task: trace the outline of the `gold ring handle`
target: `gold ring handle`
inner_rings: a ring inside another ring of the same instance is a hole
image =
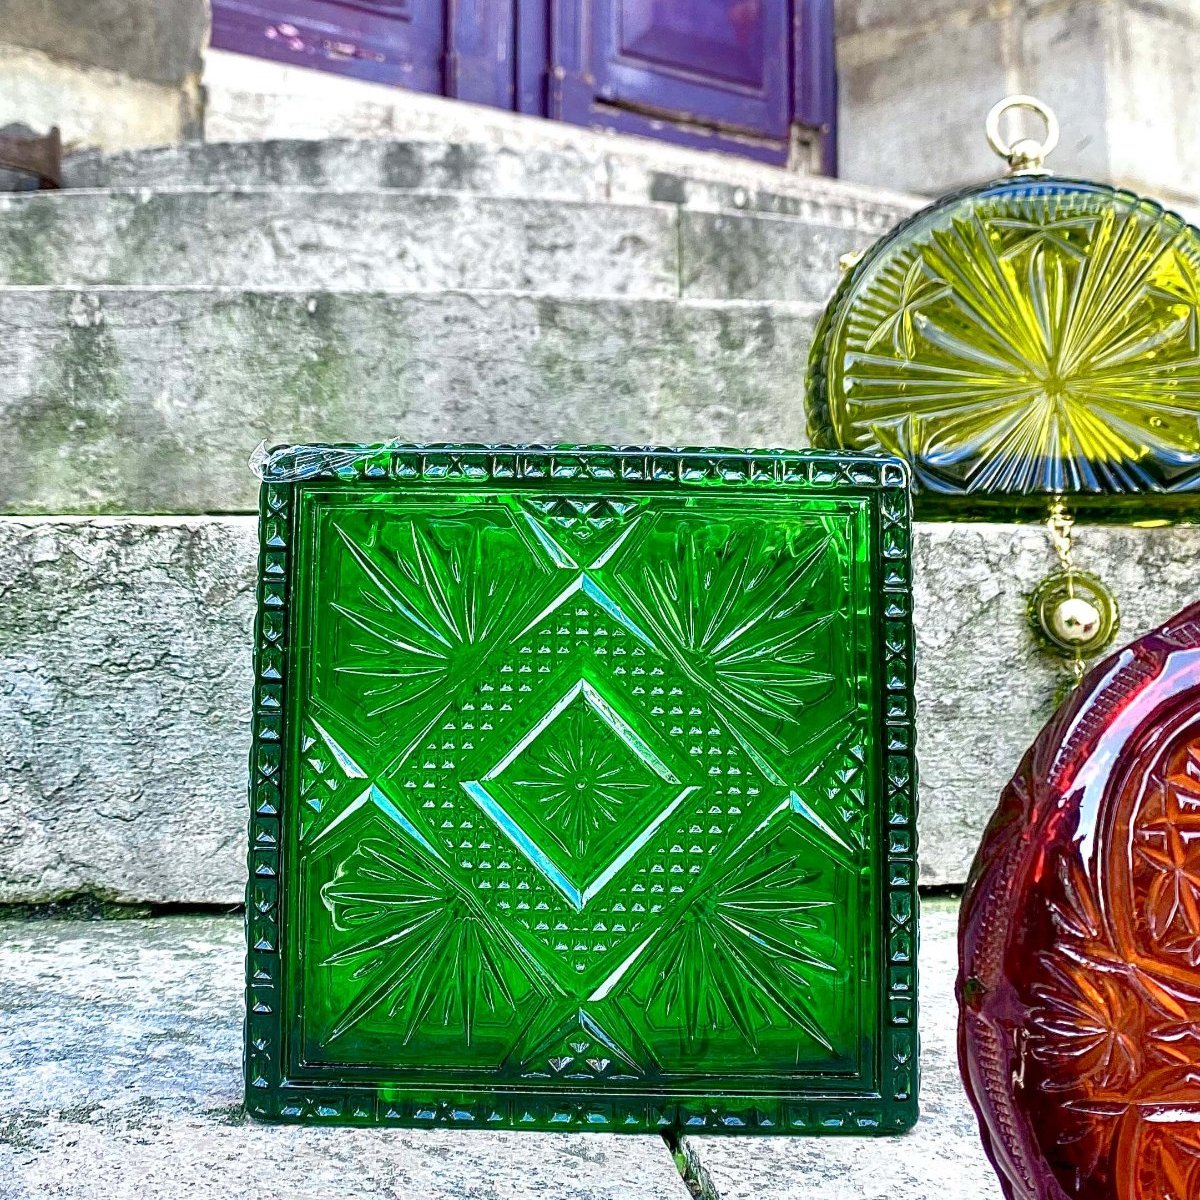
[[[988,143],[995,153],[1006,160],[1013,173],[1045,173],[1043,162],[1058,144],[1060,131],[1058,119],[1050,107],[1035,97],[1027,95],[1011,95],[996,103],[987,115],[985,126]],[[1011,144],[1005,142],[1000,131],[1000,123],[1005,114],[1018,108],[1035,113],[1045,124],[1045,134],[1041,142],[1033,138],[1021,138]]]

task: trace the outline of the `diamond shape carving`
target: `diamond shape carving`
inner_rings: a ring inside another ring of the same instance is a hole
[[[577,909],[582,909],[641,849],[695,788],[685,787],[644,738],[632,728],[590,682],[580,680],[567,690],[482,779],[465,781],[462,786],[513,843]]]

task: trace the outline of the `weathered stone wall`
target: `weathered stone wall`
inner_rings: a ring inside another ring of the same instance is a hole
[[[6,336],[0,339],[0,423],[9,451],[0,481],[0,512],[247,512],[257,492],[245,463],[256,443],[313,440],[599,441],[621,444],[804,445],[804,413],[800,389],[815,306],[810,304],[563,298],[498,292],[382,293],[241,292],[215,288],[72,290],[10,288],[5,297]]]
[[[1,474],[0,587],[0,901],[45,900],[81,892],[126,899],[235,904],[242,888],[252,602],[257,484],[246,463],[259,440],[577,440],[625,443],[803,445],[803,377],[813,321],[842,251],[865,244],[912,208],[902,197],[821,181],[711,170],[702,154],[651,164],[621,140],[585,135],[570,150],[427,143],[248,144],[84,157],[76,166],[95,191],[0,199],[0,444],[7,469]],[[131,189],[146,163],[153,189]]]
[[[0,126],[19,122],[41,131],[58,124],[68,145],[95,145],[107,148],[169,144],[201,135],[201,52],[207,41],[209,16],[207,0],[0,0]]]
[[[1200,92],[1200,0],[1147,4],[1132,0],[940,0],[915,5],[908,0],[837,0],[840,173],[848,179],[935,194],[999,174],[1003,168],[983,140],[983,121],[990,106],[1008,93],[1033,93],[1054,107],[1063,128],[1062,142],[1050,161],[1058,173],[1107,179],[1157,195],[1188,211],[1200,206],[1200,144],[1192,115]]]
[[[196,78],[201,70],[201,48],[207,36],[209,17],[207,0],[54,0],[0,0],[0,34],[6,43],[44,52],[55,58],[116,71],[138,80],[178,86]]]

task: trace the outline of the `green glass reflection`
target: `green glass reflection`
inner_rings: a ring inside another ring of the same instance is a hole
[[[907,601],[892,602],[893,665],[883,667],[886,591],[907,589],[907,504],[904,490],[811,480],[815,458],[794,457],[796,480],[751,489],[718,472],[708,486],[602,480],[328,479],[283,484],[291,553],[282,785],[279,1009],[266,1027],[279,1074],[272,1103],[249,1088],[251,1110],[277,1117],[650,1129],[695,1118],[734,1128],[818,1127],[824,1105],[846,1133],[902,1129],[915,1115],[910,1042],[915,963],[892,943],[909,926],[889,921],[890,885],[912,911],[911,789]],[[288,1109],[289,1088],[328,1102]],[[893,796],[893,838],[885,834],[887,795]],[[879,741],[890,718],[895,756]]]
[[[1190,503],[1200,478],[1200,232],[1152,202],[1100,185],[1050,178],[1015,177],[947,199],[918,215],[879,244],[842,283],[818,330],[810,367],[810,434],[815,444],[896,454],[911,462],[918,514],[959,515],[971,508],[1044,517],[1047,498],[1061,493],[1093,516],[1173,512]]]

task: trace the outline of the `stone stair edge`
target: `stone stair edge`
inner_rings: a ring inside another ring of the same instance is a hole
[[[325,1128],[263,1123],[247,1118],[242,1103],[245,925],[238,915],[171,913],[139,919],[7,919],[0,928],[0,1060],[17,1066],[0,1077],[0,1195],[6,1200],[175,1200],[313,1200],[334,1195],[343,1200],[470,1200],[503,1196],[510,1200],[545,1200],[568,1191],[579,1200],[688,1200],[689,1193],[664,1139],[660,1135],[453,1128]]]
[[[518,157],[526,152],[548,159],[556,158],[585,166],[624,167],[643,170],[649,176],[678,176],[694,183],[733,187],[796,198],[828,201],[832,196],[848,204],[874,204],[908,214],[928,203],[927,197],[831,177],[791,172],[727,156],[698,151],[675,162],[660,143],[647,140],[632,150],[610,144],[617,139],[600,133],[600,145],[592,147],[531,144],[526,150],[494,142],[411,137],[399,138],[274,138],[256,142],[216,141],[113,151],[81,150],[67,156],[65,163],[69,190],[74,190],[69,181],[72,167],[198,156],[246,158],[255,147],[275,152],[319,146],[331,154],[383,152],[394,147],[428,148],[443,145],[503,157]]]
[[[565,307],[601,304],[620,304],[632,307],[651,306],[671,310],[753,311],[764,310],[790,315],[811,316],[825,308],[822,301],[674,296],[642,296],[603,292],[555,295],[533,290],[508,288],[448,288],[318,287],[261,285],[256,286],[189,284],[11,284],[0,282],[0,294],[11,298],[20,294],[102,297],[109,294],[121,297],[171,295],[175,294],[225,298],[240,296],[295,299],[324,297],[337,298],[357,298],[376,297],[394,299],[409,297],[416,299],[512,299]]]
[[[989,1169],[959,1076],[955,1050],[957,1010],[954,1000],[956,901],[940,899],[922,902],[920,959],[921,1119],[913,1132],[900,1138],[709,1137],[685,1134],[679,1144],[685,1163],[671,1163],[671,1147],[659,1137],[590,1132],[546,1134],[481,1130],[321,1129],[263,1124],[243,1118],[241,1072],[244,935],[240,916],[184,913],[118,920],[6,919],[0,954],[0,1055],[20,1065],[0,1082],[0,1182],[0,1193],[11,1200],[57,1195],[77,1200],[123,1200],[184,1194],[197,1200],[262,1200],[266,1197],[336,1194],[348,1200],[378,1200],[399,1195],[441,1200],[503,1195],[510,1200],[542,1200],[569,1192],[583,1200],[683,1200],[703,1180],[707,1200],[943,1200],[947,1197],[999,1200],[1000,1187]]]
[[[874,223],[853,220],[861,207],[826,197],[813,197],[813,203],[828,206],[830,213],[812,214],[723,206],[699,208],[671,201],[647,199],[591,199],[579,197],[526,197],[508,194],[493,195],[469,189],[362,186],[335,188],[320,185],[218,184],[194,184],[148,185],[122,184],[109,187],[81,187],[56,190],[0,193],[0,214],[41,206],[68,206],[112,198],[149,201],[163,197],[227,197],[267,199],[278,197],[333,197],[343,201],[352,197],[399,203],[423,200],[511,209],[515,208],[589,210],[610,210],[620,213],[659,213],[678,219],[728,218],[749,223],[792,225],[833,230],[875,228]],[[908,213],[904,210],[894,214],[898,220]],[[831,218],[840,214],[844,219],[840,222]]]
[[[876,221],[844,208],[787,214],[740,210],[689,210],[661,203],[614,204],[593,200],[534,200],[460,192],[398,192],[385,189],[335,194],[322,189],[210,188],[167,191],[133,188],[0,197],[0,280],[12,286],[178,286],[431,291],[516,290],[566,297],[585,295],[700,299],[825,300],[837,282],[837,263],[845,254],[860,250],[884,231]]]

